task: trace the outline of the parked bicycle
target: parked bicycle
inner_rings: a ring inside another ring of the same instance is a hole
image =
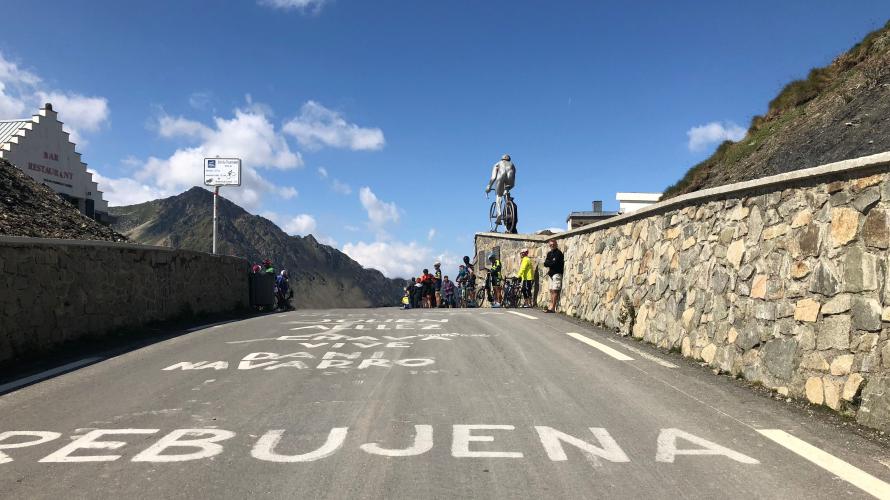
[[[506,308],[516,308],[521,304],[522,296],[522,288],[521,279],[517,277],[512,277],[504,280],[504,297],[502,306]]]

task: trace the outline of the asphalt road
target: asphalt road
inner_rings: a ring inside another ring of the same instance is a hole
[[[0,497],[7,498],[859,498],[890,495],[890,450],[779,401],[771,400],[691,362],[628,339],[536,311],[458,310],[376,310],[294,311],[210,327],[139,349],[15,390],[0,396]]]

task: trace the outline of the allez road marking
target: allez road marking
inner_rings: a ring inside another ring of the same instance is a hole
[[[0,394],[17,389],[35,382],[90,364],[103,359],[102,357],[91,357],[76,361],[36,374],[14,381],[0,385]]]
[[[883,481],[840,459],[786,432],[778,429],[757,429],[757,432],[780,445],[866,492],[878,498],[890,499],[890,484]]]
[[[523,317],[527,319],[535,320],[539,319],[537,317],[522,313],[514,311],[507,311],[508,313]]]
[[[595,348],[608,355],[618,360],[625,361],[632,361],[632,358],[618,351],[578,333],[568,332],[566,334],[590,346]]]
[[[676,369],[679,366],[645,352],[640,349],[625,344],[614,339],[608,338],[610,342],[618,344],[630,351],[635,353],[644,358],[662,366],[668,368]]]

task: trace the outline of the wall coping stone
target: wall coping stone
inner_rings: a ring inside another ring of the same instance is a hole
[[[480,232],[475,234],[476,237],[489,237],[502,239],[546,242],[552,239],[561,239],[593,232],[630,221],[658,214],[679,206],[688,205],[692,202],[733,194],[756,190],[766,187],[773,187],[828,176],[884,167],[890,171],[890,151],[836,162],[814,167],[710,188],[671,198],[629,213],[617,216],[572,230],[550,235],[526,234],[508,234],[492,232]]]
[[[240,257],[228,255],[212,254],[195,250],[183,249],[179,249],[162,246],[145,245],[136,243],[115,242],[100,240],[88,240],[44,238],[13,236],[0,235],[0,245],[8,246],[23,245],[60,246],[97,247],[113,248],[146,251],[157,251],[175,253],[185,253],[202,254],[218,258],[235,259],[247,262],[247,260]]]

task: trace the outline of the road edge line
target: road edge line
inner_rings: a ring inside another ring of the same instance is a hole
[[[16,391],[21,388],[44,380],[54,376],[63,374],[85,366],[106,359],[103,357],[89,357],[46,370],[42,372],[32,375],[0,385],[0,395]]]
[[[536,317],[516,311],[506,311],[506,312],[519,316],[529,319],[535,320],[540,319]]]
[[[816,447],[805,441],[779,429],[756,429],[758,433],[845,481],[878,498],[890,499],[890,484],[878,478],[827,452]]]
[[[620,361],[633,361],[633,358],[608,346],[593,340],[579,333],[573,332],[568,332],[565,334],[599,350],[600,351]]]

